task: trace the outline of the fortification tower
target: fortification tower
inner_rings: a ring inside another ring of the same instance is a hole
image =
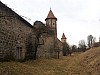
[[[57,37],[57,19],[54,15],[51,9],[50,10],[46,19],[45,18],[46,24],[46,25],[49,29],[53,31],[55,36]]]
[[[52,34],[52,38],[54,42],[54,49],[56,47],[57,39],[57,19],[54,15],[51,9],[50,10],[48,14],[46,20],[45,18],[46,24],[46,25],[49,29],[50,30],[50,34]]]
[[[66,37],[64,33],[63,34],[61,40],[62,43],[65,43],[67,38]]]

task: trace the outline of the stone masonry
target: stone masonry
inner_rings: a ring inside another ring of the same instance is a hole
[[[25,54],[27,51],[28,43],[29,41],[27,40],[30,35],[33,35],[34,37],[34,27],[30,24],[17,14],[5,5],[4,4],[0,2],[0,58],[10,58],[10,56],[16,59],[23,59],[25,58]]]
[[[54,15],[50,9],[50,11],[46,19],[45,18],[46,24],[44,24],[41,22],[37,22],[36,24],[38,25],[33,25],[33,26],[25,20],[11,9],[4,4],[0,1],[0,60],[3,59],[24,59],[28,58],[27,59],[31,56],[32,58],[34,55],[34,53],[36,49],[36,44],[38,44],[38,47],[36,53],[37,51],[37,57],[48,57],[46,58],[55,57],[53,56],[57,57],[58,51],[59,53],[61,52],[61,48],[62,44],[61,42],[57,37],[57,22],[56,24],[57,19]],[[41,30],[39,28],[41,25],[42,23],[42,27],[47,30],[45,30],[45,34],[44,31],[40,34],[39,35],[38,39],[37,37],[38,34],[37,33],[39,29],[41,33]]]

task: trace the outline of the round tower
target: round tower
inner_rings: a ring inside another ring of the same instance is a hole
[[[46,24],[46,25],[49,29],[53,31],[55,36],[57,37],[57,19],[54,15],[51,9],[50,10],[48,14],[46,20],[45,18]]]
[[[62,43],[65,43],[67,38],[66,37],[64,33],[63,34],[61,40]]]

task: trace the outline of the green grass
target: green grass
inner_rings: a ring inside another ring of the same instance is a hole
[[[44,59],[30,60],[25,62],[19,63],[21,62],[13,62],[15,61],[7,62],[0,62],[0,75],[8,74],[9,75],[100,75],[100,47],[96,47],[98,48],[93,48],[85,52],[81,53],[77,53],[71,56],[61,57],[59,58],[61,59]]]

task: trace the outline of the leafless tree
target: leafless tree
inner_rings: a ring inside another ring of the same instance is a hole
[[[70,48],[68,43],[64,42],[63,45],[63,56],[65,56],[69,54],[69,52]]]
[[[34,27],[38,30],[36,30],[36,39],[37,39],[34,45],[35,45],[35,48],[34,55],[33,59],[36,60],[37,49],[39,45],[43,45],[44,44],[40,44],[39,39],[41,35],[41,34],[46,33],[48,32],[46,32],[47,30],[47,29],[43,23],[39,21],[37,21],[34,23]],[[35,25],[36,25],[36,26],[35,27]]]
[[[84,40],[80,40],[79,43],[79,49],[83,51],[84,53],[86,49],[86,45]]]
[[[72,52],[76,52],[77,48],[77,46],[76,45],[72,45]]]
[[[90,48],[93,46],[93,36],[92,35],[88,35],[87,40],[89,49]]]

